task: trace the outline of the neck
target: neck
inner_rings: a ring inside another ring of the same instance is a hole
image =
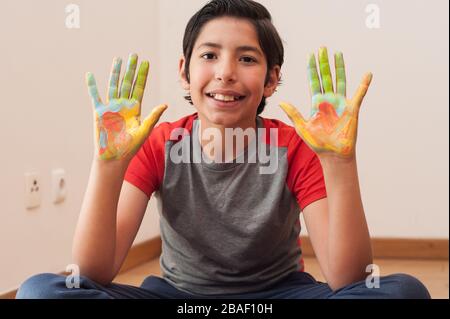
[[[231,127],[208,122],[204,120],[199,116],[199,137],[200,144],[205,155],[216,162],[228,162],[233,160],[243,151],[253,139],[247,138],[243,138],[239,135],[233,133],[233,129],[241,129],[244,131],[248,129],[253,130],[257,137],[257,126],[255,118],[251,121],[243,122]],[[243,142],[238,142],[239,137],[243,139]]]

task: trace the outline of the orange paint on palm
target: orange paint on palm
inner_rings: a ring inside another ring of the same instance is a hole
[[[323,131],[327,134],[331,134],[334,130],[336,124],[339,119],[339,117],[336,112],[335,107],[331,103],[325,102],[319,103],[318,110],[319,110],[316,115],[311,121],[311,125],[316,126],[316,125],[322,127]]]
[[[314,54],[309,55],[308,60],[308,74],[312,99],[312,112],[310,120],[305,120],[304,118],[296,108],[288,103],[280,103],[281,107],[292,121],[299,135],[310,147],[314,151],[319,155],[326,153],[334,153],[346,157],[350,157],[354,155],[357,136],[358,124],[358,116],[361,104],[372,80],[372,73],[366,73],[353,99],[346,99],[346,79],[344,62],[342,53],[335,54],[336,74],[336,91],[334,91],[328,56],[326,48],[319,49],[319,59],[320,79],[317,67]]]
[[[117,160],[127,158],[131,158],[138,150],[167,107],[166,105],[161,105],[154,109],[150,115],[141,123],[141,105],[149,68],[148,61],[141,62],[136,79],[135,77],[137,62],[137,55],[133,54],[129,57],[128,64],[119,90],[121,63],[121,58],[114,59],[111,71],[108,91],[107,102],[103,103],[99,96],[95,79],[92,73],[86,73],[86,80],[94,109],[95,125],[95,137],[96,149],[101,160]]]
[[[124,127],[125,122],[123,117],[119,114],[114,112],[105,112],[102,118],[102,123],[105,128],[110,131],[116,132],[120,132]]]
[[[101,156],[108,150],[114,150],[115,146],[119,145],[125,141],[126,130],[125,129],[125,121],[123,117],[117,112],[110,112],[108,111],[103,114],[99,123],[99,127],[100,131],[102,131],[106,138],[105,139],[106,145],[100,145],[99,152]]]

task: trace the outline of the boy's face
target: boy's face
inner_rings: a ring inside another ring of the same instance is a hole
[[[269,83],[264,87],[267,71],[267,61],[259,44],[258,36],[254,27],[249,21],[230,17],[222,17],[211,20],[203,26],[194,46],[189,67],[190,75],[190,83],[187,82],[186,75],[184,71],[184,58],[180,59],[179,69],[184,89],[189,90],[193,103],[197,110],[201,121],[207,127],[213,126],[226,127],[254,127],[257,110],[263,96],[267,97],[271,96],[277,87],[280,69],[277,65],[271,70]],[[234,101],[220,101],[230,99],[228,96],[234,96]]]

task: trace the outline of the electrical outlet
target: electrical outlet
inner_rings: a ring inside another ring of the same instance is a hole
[[[38,173],[35,172],[31,173],[25,173],[25,205],[27,209],[35,208],[41,206],[41,191],[42,193],[40,174]]]
[[[67,192],[66,174],[64,170],[62,169],[55,169],[53,170],[52,171],[52,200],[54,204],[59,203],[65,200],[65,199]]]

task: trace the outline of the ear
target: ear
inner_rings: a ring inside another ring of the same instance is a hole
[[[268,97],[272,96],[274,92],[275,92],[279,82],[280,76],[280,70],[281,70],[280,66],[276,65],[270,70],[269,76],[269,80],[267,84],[264,88],[264,97],[268,98]]]
[[[179,75],[181,83],[181,85],[184,90],[188,90],[190,89],[190,85],[187,79],[187,77],[185,71],[185,59],[183,55],[180,59],[179,64]]]

